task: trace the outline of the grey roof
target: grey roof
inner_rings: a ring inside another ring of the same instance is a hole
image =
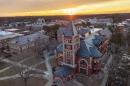
[[[36,41],[36,39],[41,38],[47,38],[48,36],[41,34],[43,33],[38,32],[28,35],[19,37],[14,39],[10,42],[11,44],[22,45],[27,44],[31,42]]]
[[[86,29],[82,28],[83,29],[78,30],[78,32],[80,35],[84,35],[86,33],[90,32],[90,29]]]
[[[24,35],[22,34],[12,32],[2,31],[0,31],[0,40],[3,40],[16,37],[20,36]]]
[[[63,66],[59,68],[59,69],[55,71],[54,75],[61,77],[66,77],[71,74],[73,73],[73,69],[71,67],[64,65]]]
[[[93,35],[88,38],[80,42],[80,49],[78,51],[78,55],[81,57],[89,58],[90,57],[95,57],[95,58],[103,56],[102,55],[102,53],[98,50],[99,49],[95,46],[101,43],[102,40],[103,42],[103,36],[99,35]]]
[[[98,50],[96,46],[90,43],[83,41],[81,41],[80,45],[80,49],[78,51],[78,56],[82,58],[88,58],[93,57],[98,58],[102,56],[102,53]]]
[[[59,28],[59,30],[57,32],[58,35],[70,36],[77,35],[78,34],[75,26],[72,20],[66,27],[63,27]]]
[[[112,34],[112,32],[108,29],[107,28],[105,29],[100,31],[100,34],[105,36],[106,38],[110,38]]]

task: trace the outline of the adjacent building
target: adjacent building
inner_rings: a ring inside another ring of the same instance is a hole
[[[22,34],[20,34],[12,32],[4,31],[0,31],[0,50],[1,52],[5,50],[8,45],[8,42],[13,39],[17,37],[22,36]]]
[[[48,43],[49,39],[49,37],[45,35],[41,32],[34,32],[36,33],[32,33],[32,34],[19,37],[18,37],[14,39],[9,42],[9,46],[12,53],[18,54],[20,57],[20,55],[25,57],[31,55],[40,55],[40,52],[42,52],[44,48],[45,48]]]
[[[26,26],[26,30],[27,29],[31,31],[38,31],[42,30],[45,25],[46,27],[46,23],[44,18],[38,18],[40,19],[36,19],[38,20],[32,24],[26,24],[25,28]]]

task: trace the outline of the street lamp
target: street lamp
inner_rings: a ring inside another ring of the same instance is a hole
[[[27,86],[27,82],[30,77],[30,75],[28,71],[27,72],[23,71],[21,72],[20,73],[21,78],[25,81],[24,82],[25,86]]]

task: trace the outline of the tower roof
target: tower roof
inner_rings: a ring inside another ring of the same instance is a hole
[[[68,29],[70,30],[71,35],[77,35],[78,34],[75,26],[72,20],[68,25],[67,28]]]
[[[57,32],[57,34],[67,36],[73,36],[78,34],[78,33],[74,24],[72,20],[70,23],[69,21],[69,24],[65,27],[60,28]]]

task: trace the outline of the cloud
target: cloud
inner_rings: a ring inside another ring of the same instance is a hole
[[[10,12],[17,11],[21,11],[19,12],[23,11],[21,12],[30,11],[46,10],[53,10],[67,8],[75,7],[83,4],[87,4],[100,2],[107,1],[105,0],[0,0],[0,8],[3,8],[1,9],[0,10],[0,11],[4,9],[6,9],[4,10]],[[110,0],[108,1],[112,1],[114,0]]]
[[[69,14],[72,10],[74,14],[89,14],[106,13],[123,12],[129,12],[130,8],[129,3],[130,5],[130,0],[0,0],[0,6],[1,16],[7,16],[24,15],[55,15],[62,14],[60,15]]]

